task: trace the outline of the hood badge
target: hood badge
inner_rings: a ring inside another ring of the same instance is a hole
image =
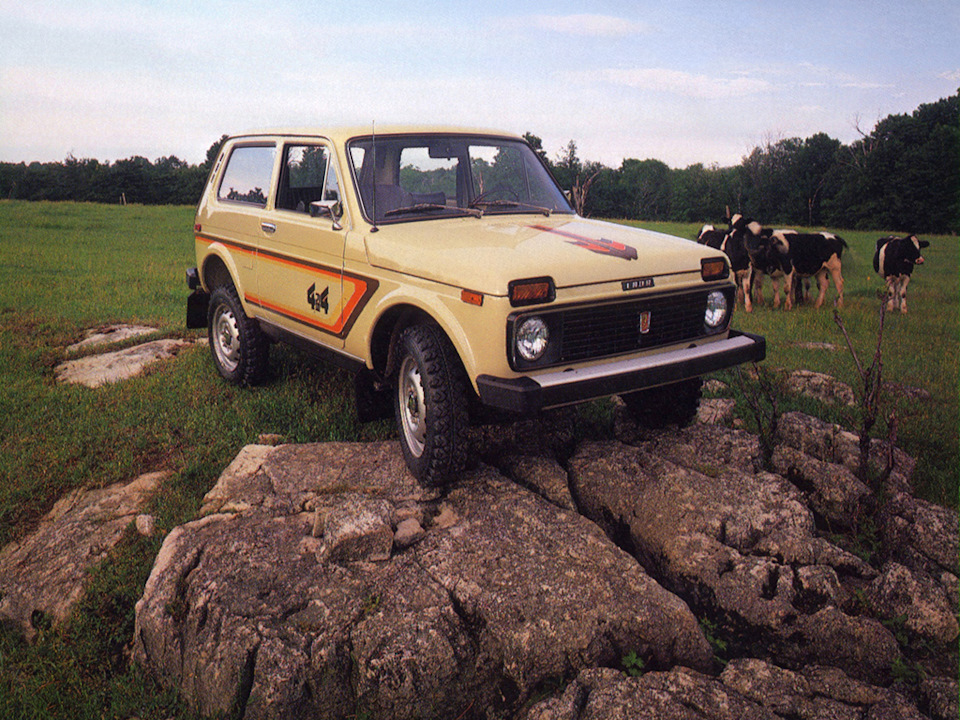
[[[638,278],[622,281],[622,289],[624,292],[653,287],[654,285],[654,277],[644,277],[642,278]]]

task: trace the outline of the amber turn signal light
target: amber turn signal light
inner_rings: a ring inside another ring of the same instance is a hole
[[[729,273],[726,260],[719,258],[706,259],[701,261],[701,275],[703,280],[707,281],[723,279],[727,277]]]
[[[463,289],[461,293],[461,300],[465,303],[478,306],[482,306],[483,302],[483,294],[478,292]]]
[[[555,288],[552,278],[547,277],[511,281],[507,287],[511,305],[515,307],[541,303],[550,302],[555,298]]]

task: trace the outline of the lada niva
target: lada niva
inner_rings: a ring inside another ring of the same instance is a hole
[[[701,374],[765,357],[764,339],[729,328],[736,294],[724,254],[681,238],[578,216],[538,155],[522,137],[505,133],[444,128],[405,127],[384,129],[290,130],[251,133],[227,138],[214,164],[197,210],[194,228],[197,266],[188,270],[188,327],[207,327],[214,365],[225,380],[246,386],[263,378],[271,342],[287,341],[354,371],[361,420],[377,416],[386,403],[393,407],[403,454],[412,473],[425,485],[443,482],[466,463],[465,431],[475,410],[484,406],[519,415],[618,394],[637,419],[656,424],[688,422],[698,409]]]

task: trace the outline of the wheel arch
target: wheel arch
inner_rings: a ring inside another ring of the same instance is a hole
[[[238,276],[236,268],[230,258],[215,252],[211,252],[204,259],[200,271],[202,285],[210,294],[217,286],[229,284],[237,288],[236,280]]]
[[[465,358],[462,334],[451,330],[451,325],[436,313],[432,313],[417,305],[407,302],[403,302],[392,306],[384,311],[377,320],[371,333],[369,348],[374,371],[381,377],[387,377],[395,371],[399,361],[397,350],[400,336],[407,327],[418,324],[429,324],[435,326],[441,330],[454,348],[461,366],[466,369],[467,365]],[[468,384],[472,386],[473,382],[468,371]]]

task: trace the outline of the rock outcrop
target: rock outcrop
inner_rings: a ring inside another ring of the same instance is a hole
[[[395,443],[250,446],[229,466],[205,499],[202,518],[174,530],[165,542],[137,609],[135,658],[204,714],[243,708],[245,718],[301,717],[516,718],[952,718],[956,715],[957,513],[915,499],[908,493],[912,460],[898,453],[884,505],[856,477],[858,438],[805,415],[783,417],[783,441],[764,470],[758,438],[740,430],[704,425],[646,436],[617,420],[619,441],[575,440],[576,432],[562,414],[536,424],[481,428],[476,433],[486,461],[443,490],[421,488],[407,472]],[[858,557],[843,540],[866,514],[880,519],[875,557]],[[923,666],[922,680],[905,687],[893,681]],[[890,456],[877,446],[874,463]]]
[[[74,491],[62,498],[41,520],[38,528],[20,542],[7,545],[0,552],[0,622],[16,627],[27,639],[33,638],[39,627],[64,620],[83,593],[89,569],[105,557],[120,540],[127,527],[135,521],[168,473],[148,473],[126,483],[118,483],[105,488]],[[146,526],[150,522],[144,518],[140,524]]]
[[[582,672],[561,696],[535,704],[521,716],[523,720],[745,720],[828,720],[832,719],[923,720],[926,716],[897,693],[852,679],[838,669],[812,665],[798,672],[781,668],[758,659],[732,660],[718,677],[711,677],[686,668],[675,668],[668,672],[652,672],[640,677],[630,677],[611,669],[593,669]]]
[[[742,451],[751,442],[743,433],[705,426],[695,426],[680,432],[665,454],[652,444],[644,448],[609,442],[585,443],[570,462],[572,486],[582,511],[628,548],[665,586],[689,600],[697,612],[722,619],[744,653],[767,652],[779,661],[790,663],[816,662],[827,650],[836,665],[865,678],[874,678],[890,668],[899,653],[894,636],[878,621],[853,611],[854,588],[876,577],[876,571],[864,561],[818,536],[813,515],[799,489],[778,474],[750,469],[758,459]],[[708,447],[722,455],[711,459]]]
[[[711,650],[687,604],[664,589],[593,524],[575,512],[560,509],[484,467],[459,481],[443,499],[418,487],[406,471],[395,443],[364,445],[248,447],[209,494],[205,508],[213,514],[177,529],[167,537],[137,609],[135,648],[137,658],[160,677],[176,684],[203,714],[224,711],[241,702],[248,717],[343,717],[357,707],[377,717],[484,717],[515,710],[544,684],[594,666],[616,665],[626,652],[637,652],[653,667],[688,666],[705,670],[711,666]],[[406,547],[386,541],[409,519],[426,528],[420,541]]]
[[[173,357],[183,348],[193,344],[191,341],[177,338],[168,338],[153,341],[127,348],[65,361],[55,367],[55,374],[58,382],[70,384],[79,384],[93,388],[127,379],[140,374],[147,367],[159,361]]]

